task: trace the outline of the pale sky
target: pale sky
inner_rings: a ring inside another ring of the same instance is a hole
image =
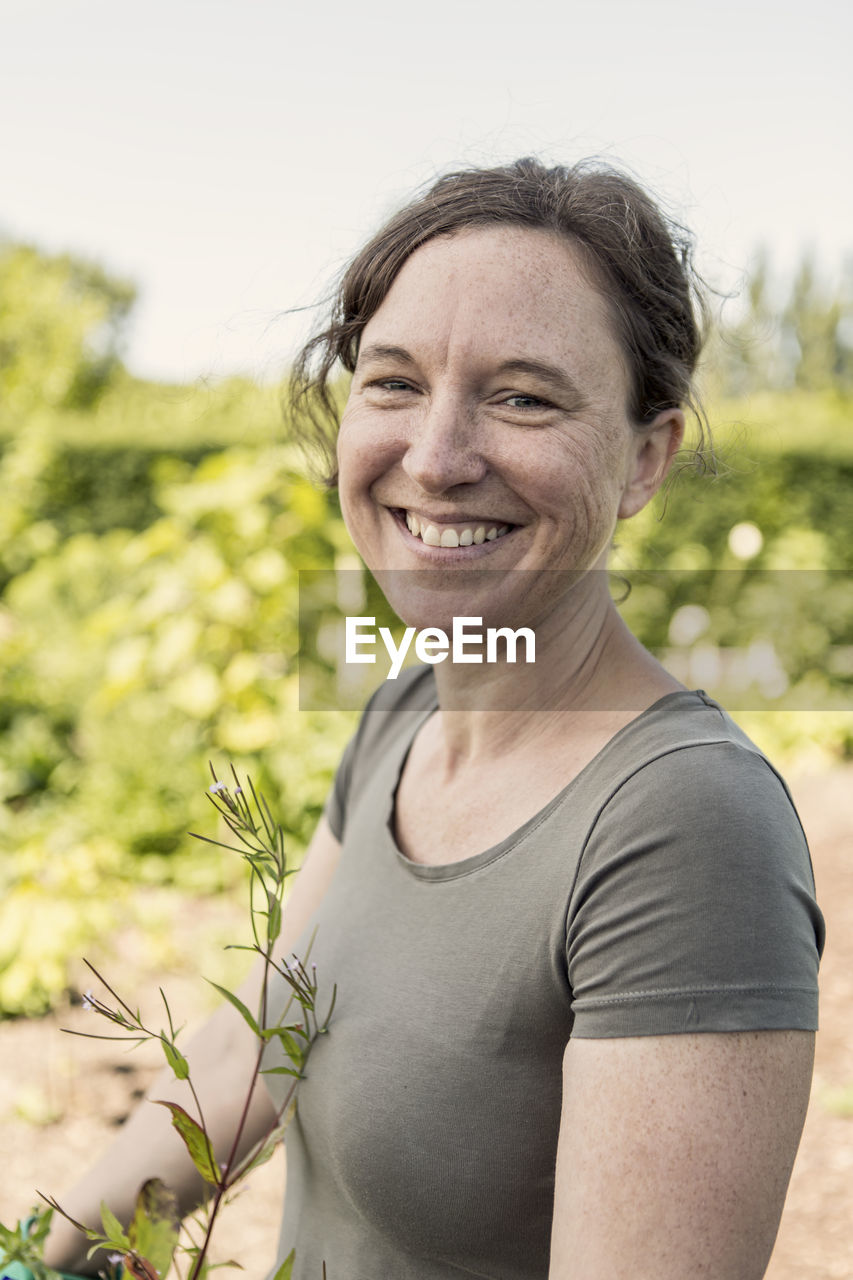
[[[281,312],[318,301],[346,259],[413,188],[452,166],[500,162],[534,152],[556,163],[596,153],[625,163],[697,232],[705,273],[730,288],[745,273],[756,245],[765,243],[781,269],[810,247],[828,274],[853,255],[853,75],[853,6],[846,0],[496,0],[489,4],[434,0],[418,5],[398,0],[327,1],[252,0],[0,0],[0,233],[97,258],[115,273],[136,280],[140,293],[126,358],[137,374],[179,380],[243,371],[262,378],[280,373],[312,313],[282,319]]]

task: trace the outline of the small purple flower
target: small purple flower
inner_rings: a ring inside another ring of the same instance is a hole
[[[237,795],[242,795],[243,793],[243,788],[239,786],[236,786],[234,794]]]
[[[92,990],[88,989],[84,994],[82,998],[82,1009],[87,1012],[92,1012],[96,1010],[96,1004]]]
[[[223,792],[227,790],[226,786],[222,781],[217,781],[209,787],[209,792],[214,794]]]

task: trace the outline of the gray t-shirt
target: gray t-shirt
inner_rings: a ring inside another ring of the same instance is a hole
[[[328,1280],[445,1280],[463,1275],[522,1280],[547,1277],[564,1048],[570,1037],[607,1037],[774,1028],[816,1029],[818,963],[824,937],[806,841],[785,785],[764,757],[715,703],[699,691],[668,694],[624,728],[544,809],[492,849],[444,866],[414,864],[396,847],[390,822],[395,790],[413,735],[437,705],[431,669],[418,668],[379,690],[344,756],[326,812],[343,848],[339,868],[317,915],[313,952],[321,985],[320,1010],[333,982],[339,990],[330,1030],[313,1048],[287,1139],[287,1190],[280,1257],[295,1247],[297,1280],[319,1280],[326,1262]],[[274,1093],[288,1077],[268,1076]]]

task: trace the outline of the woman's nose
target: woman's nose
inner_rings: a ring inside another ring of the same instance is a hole
[[[449,399],[432,401],[413,427],[410,441],[403,460],[403,469],[424,490],[431,493],[441,493],[457,485],[477,483],[486,474],[487,465],[481,449],[480,433],[471,413],[455,399]]]

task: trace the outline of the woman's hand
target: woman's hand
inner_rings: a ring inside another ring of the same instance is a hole
[[[572,1040],[564,1056],[564,1092],[557,1166],[550,1280],[745,1280],[763,1278],[772,1251],[807,1108],[813,1064],[814,1035],[804,1031],[762,1031]]]

